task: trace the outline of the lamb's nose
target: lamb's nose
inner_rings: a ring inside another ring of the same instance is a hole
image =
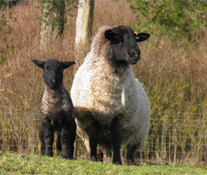
[[[52,83],[56,83],[56,79],[54,77],[52,80]]]

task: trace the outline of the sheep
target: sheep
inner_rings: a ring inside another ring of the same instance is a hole
[[[113,153],[112,162],[115,164],[122,164],[120,153],[120,149],[122,145],[127,145],[127,159],[128,163],[134,163],[134,154],[136,150],[143,150],[148,132],[151,110],[149,100],[142,84],[136,79],[134,74],[131,69],[130,64],[136,64],[140,58],[141,51],[136,43],[148,39],[150,35],[146,33],[135,34],[130,27],[126,26],[111,27],[105,26],[100,28],[92,42],[91,50],[87,55],[83,63],[76,72],[71,89],[71,97],[73,101],[75,110],[75,118],[77,126],[77,133],[82,139],[90,155],[90,161],[97,161],[97,146],[99,145],[102,151],[107,154]]]
[[[40,106],[41,114],[40,122],[39,127],[39,137],[41,144],[41,154],[52,157],[53,155],[53,150],[54,132],[57,132],[56,148],[60,151],[63,158],[69,159],[73,159],[74,146],[74,142],[76,137],[76,126],[74,114],[73,104],[71,100],[70,96],[68,92],[65,88],[63,84],[63,70],[69,67],[75,63],[69,61],[65,62],[61,62],[55,59],[50,59],[47,61],[34,60],[30,60],[37,66],[43,69],[43,75],[45,87],[44,93],[43,93]]]

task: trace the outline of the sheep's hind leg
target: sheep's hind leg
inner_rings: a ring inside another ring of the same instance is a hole
[[[73,159],[74,147],[74,143],[76,136],[76,126],[75,121],[73,122],[66,122],[63,127],[61,133],[61,140],[62,148],[61,153],[63,158],[68,159]]]
[[[137,146],[135,145],[127,145],[127,163],[130,164],[134,164],[134,155],[137,148]]]

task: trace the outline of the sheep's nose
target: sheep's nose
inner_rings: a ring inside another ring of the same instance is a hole
[[[133,50],[132,49],[131,54],[136,57],[138,57],[141,53],[139,49],[139,51]]]

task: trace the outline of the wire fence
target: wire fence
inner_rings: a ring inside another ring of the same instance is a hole
[[[153,111],[150,123],[149,135],[147,139],[146,147],[144,152],[137,152],[135,157],[137,163],[147,163],[170,164],[184,164],[203,165],[207,165],[207,113],[178,112]],[[39,108],[34,106],[21,107],[17,106],[4,106],[0,105],[0,151],[14,152],[28,154],[40,154],[40,144],[38,136],[38,128],[40,115]],[[85,148],[80,139],[76,139],[75,156],[76,159],[88,159],[88,155]],[[121,151],[122,153],[122,158],[125,162],[126,153],[126,149],[124,146]],[[58,151],[54,151],[55,155],[59,155]]]

